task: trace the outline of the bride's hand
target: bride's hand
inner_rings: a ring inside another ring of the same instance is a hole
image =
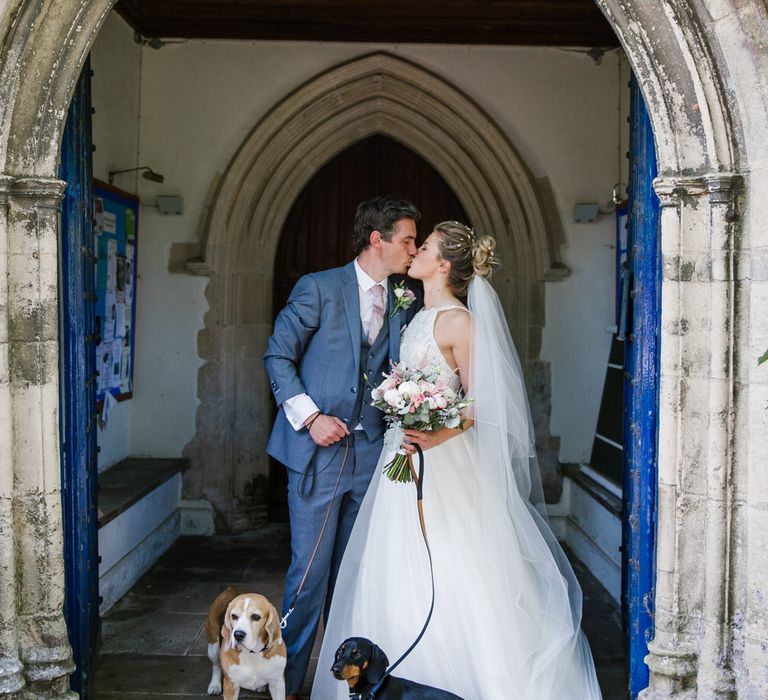
[[[412,454],[416,453],[416,449],[415,445],[419,445],[424,452],[441,444],[454,435],[457,431],[445,428],[433,431],[404,430],[405,438],[401,448],[407,453]]]

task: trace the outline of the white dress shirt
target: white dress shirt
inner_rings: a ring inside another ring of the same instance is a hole
[[[357,277],[360,307],[360,316],[363,329],[367,329],[371,319],[373,304],[373,295],[369,293],[370,289],[378,284],[386,291],[383,299],[387,300],[388,282],[388,277],[378,282],[372,279],[360,266],[357,259],[354,260],[354,266]],[[302,393],[283,401],[282,406],[291,425],[297,431],[301,429],[309,416],[319,411],[318,407],[308,394]],[[355,429],[360,428],[359,424]]]

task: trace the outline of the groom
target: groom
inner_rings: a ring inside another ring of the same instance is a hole
[[[286,671],[287,700],[296,699],[303,683],[324,602],[327,611],[343,552],[381,450],[384,425],[380,412],[371,406],[370,392],[388,368],[390,359],[398,362],[401,329],[416,313],[416,305],[395,311],[395,296],[390,274],[404,274],[416,252],[416,222],[421,217],[417,208],[409,202],[382,196],[360,203],[355,214],[353,247],[357,257],[345,266],[306,275],[297,282],[285,307],[278,315],[264,360],[274,396],[280,407],[268,445],[269,454],[287,466],[292,558],[286,579],[284,614],[300,585],[330,506],[328,523],[299,598],[283,632],[289,656]],[[349,449],[336,496],[332,499],[348,443]]]

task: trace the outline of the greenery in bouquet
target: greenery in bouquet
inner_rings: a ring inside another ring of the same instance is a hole
[[[410,369],[401,364],[393,364],[390,373],[384,375],[383,382],[372,390],[372,405],[383,412],[388,428],[384,443],[387,448],[396,452],[395,458],[385,466],[385,473],[390,480],[406,484],[413,480],[407,454],[400,449],[404,429],[424,431],[434,431],[443,428],[457,428],[463,425],[462,412],[472,401],[450,387],[450,377],[455,376],[436,368]]]

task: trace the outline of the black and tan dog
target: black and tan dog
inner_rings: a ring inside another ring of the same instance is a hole
[[[344,641],[337,650],[331,672],[337,679],[346,681],[349,685],[350,697],[368,700],[370,692],[383,677],[389,663],[386,654],[376,645],[366,638],[352,637]],[[374,695],[377,700],[463,700],[458,696],[449,692],[397,677],[388,676]]]

